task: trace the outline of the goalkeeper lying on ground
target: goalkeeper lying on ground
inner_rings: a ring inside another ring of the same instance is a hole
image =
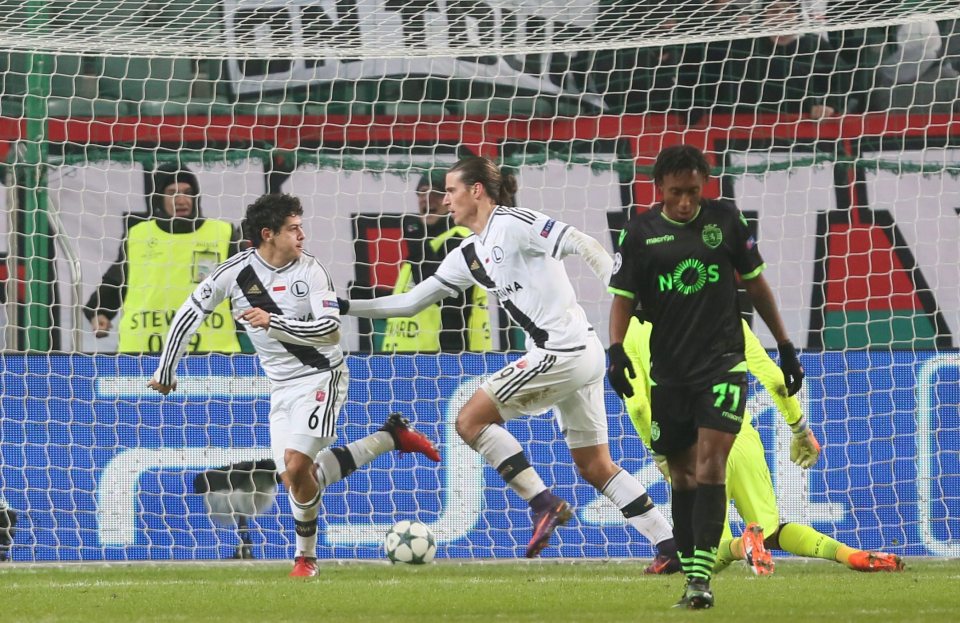
[[[769,550],[778,549],[800,556],[833,560],[857,571],[901,571],[904,567],[900,558],[892,554],[859,550],[847,546],[809,527],[795,523],[781,523],[771,478],[760,437],[751,423],[751,415],[745,411],[743,424],[729,455],[726,474],[726,490],[747,526],[742,537],[733,538],[729,525],[725,525],[716,562],[716,571],[724,568],[735,560],[745,560],[757,575],[770,575],[774,567]],[[805,469],[815,464],[819,456],[820,446],[808,426],[796,396],[788,397],[782,371],[769,356],[747,324],[743,322],[746,361],[749,369],[771,395],[778,409],[793,432],[790,455],[793,462]],[[633,365],[633,396],[626,400],[628,414],[641,439],[649,450],[651,421],[649,376],[650,364],[649,340],[652,324],[632,318],[623,346]],[[672,573],[680,570],[679,560],[658,556],[647,569],[647,573]],[[665,457],[653,455],[662,472],[667,476]]]

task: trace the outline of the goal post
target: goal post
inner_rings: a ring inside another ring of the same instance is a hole
[[[518,203],[575,226],[614,252],[615,234],[632,214],[658,200],[649,174],[656,154],[665,146],[688,142],[706,151],[714,171],[706,193],[733,199],[748,218],[768,267],[766,273],[808,374],[800,401],[825,452],[816,467],[804,472],[789,462],[790,434],[761,388],[751,387],[749,408],[765,445],[783,520],[804,522],[850,545],[914,556],[958,556],[960,315],[960,96],[960,11],[955,2],[883,0],[776,1],[622,0],[304,0],[203,2],[127,0],[30,3],[37,19],[19,19],[23,1],[0,2],[0,64],[1,252],[5,258],[3,351],[0,357],[0,496],[21,515],[11,552],[15,561],[218,559],[238,552],[241,517],[209,512],[193,481],[204,470],[268,458],[268,382],[250,353],[187,356],[177,392],[164,399],[146,389],[156,356],[117,352],[120,314],[100,337],[82,310],[119,256],[130,225],[150,216],[153,174],[163,164],[189,168],[196,178],[203,216],[239,226],[246,205],[265,192],[288,192],[302,198],[308,249],[327,267],[341,296],[377,296],[391,293],[410,250],[409,224],[418,222],[418,182],[467,154],[489,155],[519,177]],[[325,558],[382,558],[381,539],[394,520],[417,519],[432,526],[441,559],[520,557],[531,530],[527,508],[455,433],[453,418],[482,378],[517,356],[523,341],[491,301],[492,351],[397,354],[380,351],[385,325],[346,318],[342,335],[353,380],[338,432],[345,443],[376,430],[390,411],[400,410],[439,443],[444,460],[438,465],[388,454],[324,492],[318,554]],[[651,545],[626,528],[619,512],[580,478],[552,418],[542,415],[508,423],[547,482],[577,510],[543,555],[575,558],[650,557]],[[606,393],[611,453],[648,486],[652,499],[668,513],[668,491],[613,392]],[[292,557],[293,520],[282,494],[249,519],[250,552],[262,560]],[[592,324],[605,341],[610,298],[587,267],[572,257],[564,263]],[[797,64],[774,81],[757,72],[790,56]],[[766,348],[776,344],[749,307],[744,310]]]

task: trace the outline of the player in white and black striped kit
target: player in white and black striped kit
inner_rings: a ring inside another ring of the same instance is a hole
[[[337,439],[336,422],[347,393],[349,375],[339,343],[341,326],[336,292],[328,273],[314,257],[303,251],[302,207],[296,196],[275,194],[262,196],[247,208],[244,224],[254,247],[231,258],[203,280],[175,315],[150,387],[165,395],[176,388],[175,368],[191,337],[207,314],[228,296],[240,322],[244,323],[271,385],[270,435],[273,457],[289,491],[296,528],[296,557],[292,577],[316,576],[317,517],[322,490],[389,450],[422,453],[436,462],[441,458],[431,441],[411,428],[399,414],[392,414],[379,431],[342,447],[328,448]]]
[[[456,224],[475,232],[445,258],[435,274],[407,293],[369,300],[344,301],[343,313],[374,318],[410,316],[445,297],[454,295],[475,284],[485,288],[524,330],[533,346],[523,357],[490,376],[458,413],[457,430],[461,438],[488,461],[516,493],[528,501],[534,514],[534,530],[526,549],[526,557],[536,557],[558,527],[573,515],[569,503],[552,493],[529,463],[519,442],[502,424],[520,415],[541,413],[553,407],[562,432],[581,475],[620,508],[625,518],[667,556],[676,555],[671,528],[635,477],[614,464],[609,453],[607,423],[603,394],[605,352],[576,299],[573,288],[560,260],[569,255],[579,255],[606,284],[614,262],[598,242],[570,226],[534,211],[510,207],[517,183],[512,176],[502,175],[496,164],[486,158],[467,157],[447,171],[444,203],[448,206]]]

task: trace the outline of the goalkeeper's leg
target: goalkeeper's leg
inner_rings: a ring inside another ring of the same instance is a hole
[[[765,459],[763,445],[758,433],[750,424],[742,426],[728,458],[726,477],[728,497],[733,499],[740,515],[747,524],[756,524],[768,543],[771,536],[776,534],[779,524],[779,513],[771,477]],[[754,553],[749,564],[757,575],[767,575],[773,571],[773,562],[768,553],[759,551],[761,547],[766,550],[772,549],[758,538],[758,530],[754,528],[746,536],[752,539],[750,546]],[[718,553],[716,570],[724,568],[733,561],[748,559],[743,537],[722,540]]]
[[[851,569],[863,571],[898,571],[903,569],[903,564],[899,557],[892,554],[864,551],[849,547],[807,526],[794,523],[779,524],[779,514],[769,470],[766,463],[762,443],[756,430],[751,426],[743,426],[732,449],[727,465],[727,494],[734,499],[739,513],[746,523],[758,523],[766,538],[764,544],[767,550],[779,549],[798,556],[817,558],[839,562]],[[725,568],[731,561],[746,559],[742,537],[722,541],[717,557],[717,569]]]
[[[845,565],[849,569],[866,572],[889,571],[902,571],[905,567],[900,557],[889,553],[865,551],[849,547],[832,538],[817,531],[811,527],[795,523],[786,523],[781,525],[779,531],[768,540],[771,546],[801,556],[835,561]]]

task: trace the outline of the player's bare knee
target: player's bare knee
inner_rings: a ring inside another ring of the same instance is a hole
[[[600,489],[615,475],[622,469],[612,461],[606,445],[589,447],[571,448],[571,455],[581,476],[596,488]]]
[[[619,470],[612,463],[608,465],[602,464],[582,464],[578,463],[577,466],[579,472],[582,477],[596,488],[599,489],[613,477]]]
[[[314,473],[314,462],[309,457],[302,453],[291,450],[286,450],[285,457],[286,471],[284,475],[285,480],[290,488],[295,490],[316,480]]]
[[[696,472],[696,479],[699,484],[724,484],[726,479],[726,456],[707,455],[698,457]]]
[[[677,455],[668,457],[668,465],[670,472],[670,476],[672,487],[679,490],[688,490],[696,488],[697,482],[697,465],[695,460],[683,460],[689,458],[688,455]]]
[[[476,406],[474,401],[470,400],[459,412],[455,424],[455,429],[462,440],[468,445],[472,445],[483,430],[488,426],[492,424],[501,424],[502,420],[496,410],[491,411]]]
[[[472,417],[472,413],[465,410],[461,410],[455,423],[455,428],[459,436],[467,445],[471,445],[475,442],[477,437],[480,433],[488,424],[479,422],[476,418]]]

